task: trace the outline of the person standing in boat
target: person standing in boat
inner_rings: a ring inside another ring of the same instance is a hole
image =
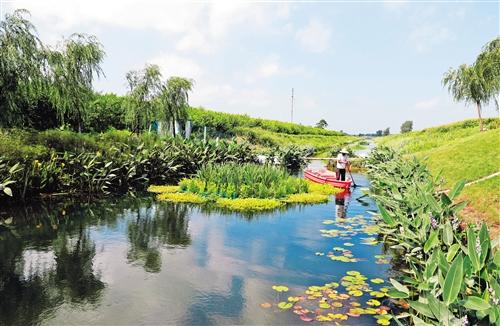
[[[339,153],[336,160],[336,179],[338,180],[345,181],[346,169],[347,168],[348,168],[350,163],[348,157],[348,153],[349,153],[346,148],[343,148]]]

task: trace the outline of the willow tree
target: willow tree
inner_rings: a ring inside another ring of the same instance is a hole
[[[484,87],[482,76],[477,65],[472,65],[462,64],[456,69],[449,68],[449,71],[444,74],[443,80],[443,84],[447,86],[448,90],[452,95],[455,101],[463,101],[467,104],[475,104],[480,123],[480,131],[484,130],[482,117],[481,113],[482,109],[482,105],[487,103],[490,98]]]
[[[46,62],[42,51],[43,45],[37,36],[35,27],[27,18],[29,12],[25,10],[16,10],[11,14],[7,14],[4,20],[0,21],[0,126],[10,126],[16,124],[22,124],[24,116],[22,111],[26,104],[33,102],[42,91],[45,83],[45,74]]]
[[[161,101],[163,109],[163,118],[170,123],[174,137],[175,135],[175,122],[182,120],[187,118],[187,110],[189,106],[189,93],[193,87],[193,80],[180,77],[172,77],[167,80],[167,83],[163,86],[161,96]]]
[[[157,119],[159,114],[159,98],[162,88],[161,73],[159,67],[156,65],[146,65],[145,69],[140,70],[130,71],[125,75],[129,86],[126,117],[129,124],[134,132],[150,129],[151,123]]]
[[[500,110],[499,106],[500,82],[500,37],[499,36],[484,46],[475,63],[476,68],[481,76],[485,95],[488,99],[492,99],[495,103],[498,112]]]
[[[63,42],[61,49],[47,50],[47,56],[49,61],[51,82],[50,89],[50,97],[56,107],[60,121],[64,124],[66,120],[76,123],[79,132],[81,132],[83,123],[86,119],[88,107],[93,94],[92,84],[95,77],[99,77],[104,74],[100,65],[105,55],[103,48],[95,36],[80,34],[72,34],[68,39]]]

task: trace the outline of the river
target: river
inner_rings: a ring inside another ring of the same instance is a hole
[[[110,199],[86,203],[66,201],[41,205],[31,205],[8,212],[14,219],[14,231],[0,232],[0,325],[7,325],[150,325],[154,324],[197,325],[234,324],[274,325],[279,324],[306,324],[290,309],[282,310],[275,305],[289,296],[300,296],[310,286],[340,281],[347,271],[358,271],[368,279],[381,278],[386,281],[390,271],[389,260],[381,256],[383,245],[372,241],[375,236],[366,226],[374,226],[370,211],[376,211],[374,202],[362,194],[362,187],[370,186],[364,175],[354,174],[358,187],[348,196],[340,196],[326,204],[289,207],[269,213],[246,215],[209,210],[182,204],[156,203],[151,197]],[[358,262],[346,262],[329,259],[337,247],[343,247],[343,253],[349,252]],[[354,220],[337,234],[328,233],[344,215]],[[376,324],[371,315],[348,319],[347,324]],[[273,291],[272,285],[284,285],[290,289],[285,293]],[[362,303],[371,297],[365,293],[360,299]]]

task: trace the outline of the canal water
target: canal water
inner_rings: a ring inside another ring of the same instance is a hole
[[[372,200],[363,195],[362,187],[369,187],[366,177],[355,173],[354,178],[360,187],[325,204],[288,207],[271,213],[244,215],[217,211],[183,204],[157,203],[150,197],[114,199],[89,203],[66,202],[31,206],[9,212],[14,219],[12,231],[0,231],[0,325],[215,325],[220,324],[285,325],[306,324],[297,313],[297,308],[315,310],[316,301],[307,302],[307,288],[339,281],[349,271],[364,275],[372,291],[386,284],[390,261],[382,256],[382,245],[374,240],[372,214],[376,209]],[[351,325],[374,325],[377,321],[370,314],[338,322]],[[290,295],[300,297],[294,308],[282,309],[276,305],[287,300]],[[357,262],[348,262],[330,259],[332,255],[346,255]],[[363,305],[371,296],[366,293],[356,298]],[[368,280],[381,277],[385,282],[377,285]],[[285,286],[289,291],[277,292],[272,286]],[[341,223],[343,227],[333,231]]]

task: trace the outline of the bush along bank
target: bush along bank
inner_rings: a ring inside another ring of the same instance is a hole
[[[2,144],[0,151],[0,201],[13,201],[48,193],[83,194],[92,195],[121,193],[144,190],[150,184],[172,184],[195,173],[203,166],[210,163],[232,162],[239,163],[254,162],[256,158],[247,143],[239,144],[235,142],[204,142],[196,140],[184,140],[176,138],[159,139],[150,135],[135,135],[125,131],[112,131],[102,134],[82,134],[66,131],[51,130],[46,132],[34,133],[13,131],[0,133],[0,140]]]
[[[161,201],[186,202],[198,204],[213,203],[219,207],[237,211],[254,211],[271,210],[289,203],[296,203],[307,204],[328,202],[329,195],[341,191],[328,185],[313,184],[303,179],[291,176],[285,169],[269,165],[241,164],[231,164],[214,165],[210,164],[202,167],[192,179],[184,179],[180,182],[178,187],[166,186],[152,186],[147,189],[151,192],[158,193],[157,199]]]
[[[467,204],[454,202],[464,186],[464,182],[460,182],[448,193],[436,192],[437,184],[425,166],[416,159],[408,160],[393,150],[386,148],[379,148],[373,152],[367,160],[366,165],[372,184],[371,195],[377,202],[381,217],[380,225],[383,236],[388,245],[396,252],[403,262],[404,268],[398,268],[401,274],[397,279],[391,279],[394,289],[389,292],[390,297],[399,301],[407,310],[395,318],[398,324],[431,325],[500,325],[500,287],[499,282],[500,252],[497,247],[498,241],[491,242],[487,226],[467,225],[459,220],[458,214]]]

